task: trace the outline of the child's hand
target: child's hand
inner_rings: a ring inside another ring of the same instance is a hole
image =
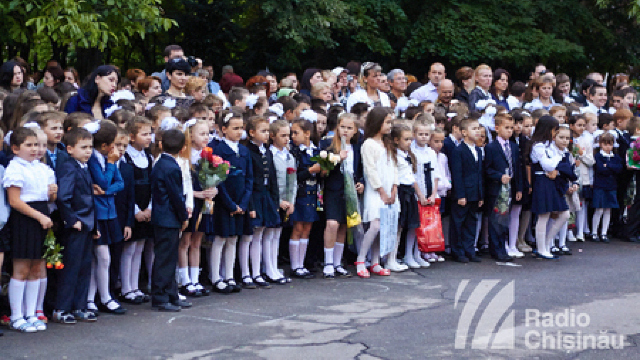
[[[546,176],[550,178],[552,180],[554,180],[556,177],[558,173],[558,171],[556,170],[552,170],[554,171],[548,172],[547,171]]]
[[[187,220],[185,220],[182,225],[181,230],[182,231],[183,231],[187,228],[189,221]]]
[[[190,219],[192,217],[193,209],[191,208],[186,208],[186,209],[188,213],[188,218]]]
[[[427,206],[429,204],[429,200],[422,195],[420,196],[419,197],[419,203],[423,206]]]
[[[249,213],[249,217],[253,219],[257,218],[256,217],[256,212],[254,211],[250,211]]]
[[[48,187],[48,197],[52,197],[53,195],[57,194],[58,188],[57,184],[49,184]]]
[[[320,172],[322,169],[320,165],[320,164],[317,163],[310,167],[308,171],[312,174],[316,174]]]
[[[458,203],[458,205],[463,207],[466,206],[467,203],[466,198],[462,198],[460,199],[459,199],[457,203]]]
[[[327,176],[329,172],[326,170],[321,170],[320,175],[320,176],[325,177]]]
[[[435,204],[436,195],[435,192],[428,198],[427,197],[427,201],[429,205],[434,204]]]
[[[340,157],[341,161],[343,161],[347,158],[348,154],[348,151],[344,150],[343,149],[340,153]]]
[[[93,239],[98,239],[102,236],[101,235],[99,231],[95,231],[97,232],[93,235]]]
[[[584,154],[584,150],[579,146],[577,145],[573,145],[576,146],[578,149],[578,155],[581,156]]]
[[[363,184],[358,182],[358,183],[355,184],[355,188],[358,194],[362,194],[364,190],[364,186]]]
[[[516,192],[516,196],[515,197],[516,201],[520,201],[522,198],[522,192]]]
[[[46,230],[51,228],[53,226],[53,222],[52,221],[48,216],[42,215],[38,220],[43,228],[44,229]]]
[[[141,211],[134,215],[136,221],[140,222],[144,222],[146,221],[146,217],[144,211]]]
[[[290,205],[286,212],[287,217],[288,216],[292,215],[293,211],[294,213],[295,207],[292,205]]]
[[[290,204],[289,202],[283,200],[283,201],[280,202],[280,207],[281,209],[286,211],[289,208]]]
[[[481,199],[478,203],[478,206],[479,208],[482,207],[482,206],[484,203],[483,199],[482,201]]]
[[[211,199],[217,195],[217,188],[213,187],[214,188],[205,189],[207,190],[202,191],[202,196],[207,199]]]
[[[387,205],[393,205],[395,202],[396,197],[397,193],[397,189],[398,188],[394,187],[391,192],[391,196],[389,198],[389,203],[388,201]]]
[[[119,152],[115,146],[114,146],[108,155],[107,160],[109,163],[113,164],[118,161],[121,157],[120,153]]]
[[[504,174],[501,178],[501,180],[502,184],[506,184],[505,185],[509,183],[511,179],[511,177],[506,174]]]
[[[93,191],[94,195],[98,196],[102,195],[106,194],[105,193],[98,184],[93,184]]]
[[[129,241],[127,240],[131,239],[132,233],[132,231],[131,227],[127,226],[124,229],[123,235],[124,237],[124,241]]]
[[[78,230],[76,231],[81,231],[82,229],[82,225],[80,221],[77,221],[73,226],[72,228]]]

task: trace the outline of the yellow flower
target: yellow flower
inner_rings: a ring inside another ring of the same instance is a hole
[[[361,219],[360,215],[356,212],[354,212],[354,213],[348,216],[347,219],[347,227],[349,228],[354,227],[360,224],[361,223]]]

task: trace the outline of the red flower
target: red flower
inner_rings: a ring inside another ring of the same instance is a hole
[[[294,174],[296,173],[296,169],[292,167],[288,167],[286,170],[287,174]]]
[[[633,161],[638,162],[640,162],[640,155],[637,153],[635,151],[632,157]]]

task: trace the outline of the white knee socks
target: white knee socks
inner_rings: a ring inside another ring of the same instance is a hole
[[[522,210],[522,205],[513,205],[511,208],[509,216],[510,216],[509,229],[509,241],[507,247],[507,251],[516,252],[517,248],[516,246],[518,237],[520,218],[521,208]]]
[[[600,222],[600,220],[603,214],[605,209],[601,208],[598,208],[594,210],[592,229],[594,237],[595,236],[597,236]]]
[[[332,248],[324,248],[324,252],[325,264],[323,269],[323,273],[326,274],[334,274],[334,256],[333,258],[334,253],[334,249]]]
[[[294,270],[294,271],[300,267],[299,254],[300,241],[291,239],[289,242],[289,251],[290,255],[291,269]]]
[[[199,278],[200,268],[198,267],[189,267],[189,272],[190,282],[195,285],[199,283]]]
[[[210,250],[210,269],[209,273],[211,282],[214,283],[220,279],[220,268],[222,253],[223,248],[227,239],[222,237],[216,236]]]
[[[261,272],[262,251],[263,237],[265,237],[265,228],[261,227],[254,230],[254,232],[250,248],[251,267],[252,277],[260,276]]]
[[[299,254],[298,258],[299,262],[299,267],[303,268],[304,269],[305,268],[304,263],[306,255],[307,248],[309,240],[310,239],[304,239],[300,238]]]
[[[550,213],[539,214],[535,229],[536,245],[537,250],[540,255],[551,256],[547,246],[547,224],[550,218]]]
[[[44,299],[46,294],[47,286],[47,278],[42,278],[40,279],[39,280],[39,286],[38,297],[36,307],[36,312],[41,311],[43,311],[43,307]]]
[[[333,249],[333,260],[334,266],[340,266],[342,261],[342,258],[344,250],[344,243],[340,243],[336,242]]]
[[[280,240],[282,228],[276,228],[278,229],[273,229],[271,237],[271,262],[272,270],[274,274],[278,278],[282,277],[278,269],[278,263],[277,259],[278,259]]]
[[[233,279],[234,273],[234,268],[236,257],[236,252],[237,236],[229,238],[226,242],[225,253],[225,276],[229,279]]]
[[[106,304],[111,298],[109,290],[109,276],[110,256],[109,249],[107,245],[99,245],[95,246],[96,264],[96,279],[98,290],[100,294],[102,303]]]
[[[249,267],[249,252],[252,240],[252,236],[248,235],[244,235],[241,239],[238,249],[239,260],[242,276],[243,277],[250,276]]]
[[[23,301],[25,294],[26,281],[22,281],[11,278],[8,287],[8,294],[11,311],[11,320],[13,321],[24,318],[23,309]]]
[[[24,296],[25,308],[25,312],[24,316],[27,318],[35,317],[35,312],[37,303],[40,284],[40,280],[38,279],[36,280],[30,280],[26,281]]]
[[[128,241],[130,242],[125,242],[122,253],[121,258],[120,270],[121,278],[121,293],[126,294],[133,290],[131,283],[131,274],[132,260],[135,252],[136,246],[136,242]]]

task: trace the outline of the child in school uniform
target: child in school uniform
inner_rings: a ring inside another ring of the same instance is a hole
[[[33,332],[47,330],[44,321],[38,319],[35,313],[40,285],[41,273],[44,267],[43,252],[43,245],[47,231],[54,225],[49,216],[48,201],[56,199],[57,187],[54,171],[39,161],[36,157],[37,136],[33,130],[26,128],[17,128],[10,136],[11,149],[15,156],[6,169],[3,179],[3,185],[7,190],[8,199],[13,210],[10,221],[12,242],[11,247],[13,259],[13,274],[8,287],[9,293],[9,302],[11,309],[11,320],[10,327],[21,332]],[[37,268],[41,271],[32,271]]]
[[[528,111],[513,111],[513,116],[519,130],[519,135],[513,139],[518,144],[521,169],[522,185],[523,192],[521,201],[515,201],[512,207],[509,231],[510,236],[516,236],[517,250],[523,253],[532,252],[532,248],[525,240],[525,235],[530,234],[531,212],[531,195],[532,191],[531,182],[531,173],[530,158],[526,155],[528,150],[533,128],[533,120],[532,116]]]
[[[623,169],[622,159],[612,151],[615,141],[613,135],[606,133],[599,136],[600,151],[595,154],[593,193],[592,207],[595,209],[593,217],[592,229],[594,234],[593,241],[606,243],[610,243],[607,235],[611,214],[611,209],[616,209],[619,207],[617,199],[616,188],[617,188],[616,177]],[[601,219],[602,217],[602,228],[598,237],[598,231]]]
[[[2,191],[0,191],[0,268],[1,270],[3,265],[4,259],[4,254],[10,251],[10,238],[9,227],[7,223],[9,216],[10,210],[10,206],[6,195],[6,191],[4,191],[4,187],[2,187]],[[4,165],[0,163],[0,179],[4,178],[5,168],[6,164]],[[3,138],[3,133],[0,129],[0,138]],[[2,335],[0,331],[0,336]]]
[[[480,131],[484,131],[477,120],[465,119],[460,122],[460,127],[464,141],[452,151],[449,163],[452,177],[452,222],[450,239],[452,255],[456,261],[464,263],[482,261],[476,255],[474,247],[474,239],[476,235],[477,221],[477,211],[482,206],[484,194],[482,172],[482,156],[480,148],[476,146],[476,141],[480,136]]]
[[[635,180],[636,187],[635,192],[635,197],[631,201],[631,205],[627,204],[627,221],[625,225],[626,239],[631,242],[636,243],[640,242],[640,196],[640,179],[638,179],[638,169],[629,168],[632,170],[632,180]],[[630,144],[637,142],[640,137],[640,118],[634,117],[629,124]],[[626,157],[621,160],[623,160],[623,164],[626,163]]]
[[[204,233],[214,233],[213,216],[209,213],[201,213],[206,200],[210,205],[212,200],[217,194],[217,188],[203,189],[198,179],[199,163],[202,151],[209,141],[209,126],[205,120],[198,120],[194,118],[186,122],[183,128],[185,135],[186,147],[181,153],[183,158],[189,157],[189,170],[194,201],[192,214],[189,220],[189,225],[182,234],[179,248],[178,269],[180,281],[180,293],[185,296],[196,297],[209,295],[209,291],[204,288],[199,281],[200,265],[200,249]],[[202,110],[206,115],[206,107]],[[197,108],[194,104],[192,108]]]
[[[315,276],[305,268],[304,264],[311,228],[314,222],[320,220],[317,212],[318,182],[321,166],[309,159],[319,153],[311,141],[315,129],[313,123],[304,119],[300,118],[293,121],[291,128],[291,137],[293,146],[291,150],[292,155],[296,158],[298,187],[295,209],[291,216],[294,226],[291,236],[289,246],[292,276],[301,279],[309,279]]]
[[[129,236],[124,245],[121,260],[121,269],[122,293],[123,301],[137,304],[148,299],[138,286],[138,281],[145,241],[153,237],[153,229],[150,222],[152,208],[150,179],[153,163],[153,159],[148,150],[151,143],[152,130],[150,121],[143,117],[135,117],[125,125],[129,137],[128,146],[123,154],[123,158],[125,163],[124,167],[133,172],[134,206],[133,212],[134,216],[131,234],[124,234]]]
[[[107,119],[84,125],[93,135],[94,150],[88,162],[88,167],[98,195],[94,197],[97,225],[100,236],[94,242],[94,262],[92,266],[92,273],[88,296],[88,310],[97,312],[98,308],[94,301],[96,293],[99,289],[103,311],[115,314],[123,314],[127,311],[111,296],[109,289],[109,269],[111,258],[109,250],[109,245],[122,241],[124,237],[118,223],[115,202],[115,194],[124,189],[124,183],[115,163],[120,159],[120,155],[114,145],[117,134],[117,128],[115,124]]]
[[[429,142],[429,147],[436,153],[437,159],[436,165],[439,176],[437,188],[437,195],[441,200],[440,212],[441,216],[442,231],[445,242],[445,252],[450,252],[449,230],[450,222],[450,207],[447,199],[450,195],[451,185],[451,174],[449,170],[448,159],[446,155],[442,152],[444,139],[445,139],[445,132],[441,129],[436,128],[432,133]],[[434,253],[424,255],[430,255],[427,259],[428,262],[441,262],[446,260],[441,256]]]
[[[535,254],[537,258],[550,260],[559,258],[550,253],[550,244],[569,217],[568,207],[563,192],[557,187],[555,179],[558,174],[558,166],[563,159],[563,155],[552,142],[559,130],[559,123],[555,118],[545,114],[539,119],[534,133],[531,140],[531,148],[530,152],[532,180],[532,212],[538,216],[535,230],[536,246],[537,250]],[[549,230],[547,230],[552,213],[558,214]]]
[[[497,114],[495,118],[496,139],[485,147],[484,171],[487,187],[486,205],[489,212],[489,250],[492,257],[498,261],[512,261],[514,257],[519,258],[525,256],[516,249],[516,237],[509,237],[509,227],[503,225],[496,221],[493,209],[503,186],[509,184],[511,193],[510,195],[511,201],[519,201],[522,197],[522,178],[520,173],[519,148],[517,144],[510,140],[513,132],[514,121],[511,115],[505,114]]]
[[[290,128],[289,123],[285,120],[277,120],[270,124],[270,133],[272,145],[270,147],[276,172],[279,196],[279,213],[282,226],[290,222],[290,217],[294,211],[295,207],[295,201],[298,189],[297,180],[297,176],[294,176],[297,168],[295,157],[289,152],[288,148],[290,140]],[[279,271],[277,265],[277,261],[279,249],[279,241],[283,227],[277,227],[274,231],[270,240],[270,250],[268,250],[269,246],[265,243],[263,247],[263,259],[267,280],[272,283],[283,285],[291,280],[284,277]]]
[[[251,155],[253,171],[253,186],[251,198],[251,208],[255,215],[250,224],[254,234],[250,236],[243,236],[239,246],[239,259],[242,275],[242,286],[247,289],[264,288],[270,288],[269,284],[261,275],[261,267],[263,255],[263,251],[271,252],[271,242],[280,222],[280,217],[278,213],[278,205],[279,195],[276,171],[274,166],[273,155],[267,148],[269,137],[269,123],[267,119],[261,116],[252,116],[246,124],[247,140],[246,146],[249,150]],[[249,258],[251,262],[251,272],[249,268]],[[265,268],[271,265],[264,262]]]
[[[417,161],[417,166],[414,175],[419,189],[418,202],[427,205],[433,204],[438,196],[438,189],[440,186],[442,175],[438,161],[438,155],[429,145],[429,141],[433,131],[435,131],[435,124],[429,119],[417,119],[413,125],[413,132],[414,140],[411,144],[411,150],[415,156]],[[407,233],[407,245],[405,249],[405,254],[404,263],[411,268],[429,267],[429,262],[442,261],[445,259],[433,253],[429,253],[421,254],[418,246],[415,240],[415,234]],[[428,260],[423,261],[423,257]]]
[[[225,181],[218,186],[218,194],[214,209],[214,220],[216,225],[214,241],[211,248],[210,263],[210,275],[214,291],[226,294],[233,292],[238,292],[243,288],[234,281],[234,267],[236,259],[236,245],[238,237],[244,234],[245,222],[250,220],[249,215],[249,206],[253,185],[253,171],[249,149],[239,143],[243,133],[244,124],[241,112],[228,111],[223,114],[219,126],[225,138],[214,148],[214,153],[230,163],[233,168]],[[225,275],[226,279],[221,278],[220,267],[223,248],[225,248],[224,253]]]
[[[181,131],[173,129],[165,132],[159,145],[163,151],[152,170],[150,179],[151,185],[151,200],[153,204],[151,215],[151,222],[153,226],[154,247],[155,259],[153,263],[152,278],[152,306],[161,311],[174,312],[193,306],[189,301],[179,299],[175,274],[178,259],[178,251],[180,232],[184,230],[188,224],[188,214],[185,204],[185,197],[183,193],[182,173],[175,158],[185,145],[185,136]]]
[[[390,271],[381,267],[379,263],[380,259],[380,243],[376,239],[380,231],[380,209],[385,206],[391,206],[391,211],[401,211],[397,197],[398,175],[397,156],[394,150],[390,134],[394,117],[392,110],[385,107],[375,107],[368,113],[365,124],[365,140],[362,146],[362,158],[365,181],[364,202],[362,221],[369,224],[369,228],[364,235],[355,266],[356,264],[357,275],[363,278],[369,278],[371,273],[381,276],[390,276]],[[371,250],[371,266],[368,271],[365,266],[365,261],[368,251]]]
[[[76,128],[65,135],[66,150],[70,158],[59,167],[59,175],[58,208],[65,225],[60,242],[64,248],[62,252],[65,265],[58,277],[56,302],[53,320],[63,324],[74,324],[78,321],[94,322],[98,319],[93,312],[87,310],[87,301],[91,272],[93,237],[98,235],[96,230],[95,213],[93,198],[93,182],[89,173],[87,163],[92,153],[93,143],[92,135],[85,128]]]
[[[590,239],[591,237],[587,220],[589,204],[592,200],[593,190],[592,184],[593,178],[593,167],[595,163],[593,152],[593,137],[586,129],[587,120],[584,114],[572,114],[569,118],[569,126],[574,135],[573,143],[574,147],[578,146],[577,153],[577,166],[579,173],[579,184],[581,188],[579,195],[579,199],[583,206],[576,213],[576,241],[585,242],[585,237]]]

